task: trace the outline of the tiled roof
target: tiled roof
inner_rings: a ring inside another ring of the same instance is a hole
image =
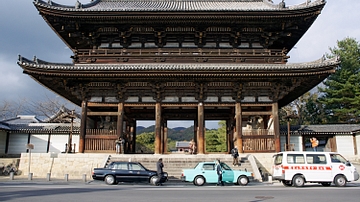
[[[71,124],[69,123],[38,123],[36,124],[9,124],[9,129],[10,127],[11,132],[20,132],[45,133],[69,133],[71,128]],[[73,129],[73,133],[79,133],[80,131],[80,124],[75,124],[74,122]]]
[[[57,4],[51,1],[35,0],[34,3],[36,5],[53,9],[69,11],[124,11],[128,12],[135,11],[135,12],[140,11],[194,11],[198,12],[205,11],[268,11],[289,10],[293,10],[320,5],[325,3],[325,0],[315,0],[309,3],[304,3],[297,5],[282,7],[281,3],[275,4],[268,0],[96,0],[87,4],[82,4],[74,1],[74,6],[68,6]]]
[[[37,116],[33,115],[18,115],[17,117],[1,121],[2,123],[11,124],[22,124],[35,123],[39,123],[42,121],[35,117]]]
[[[10,126],[9,128],[8,124],[5,124],[0,122],[0,130],[10,130]]]
[[[308,135],[317,134],[349,134],[357,132],[360,132],[360,124],[327,124],[325,125],[296,125],[290,126],[291,134],[304,134],[302,135],[310,134]],[[287,134],[287,126],[282,125],[284,126],[280,126],[280,133],[283,134]]]
[[[311,74],[311,70],[315,70],[319,68],[330,66],[335,66],[339,64],[338,58],[334,58],[327,60],[321,59],[313,62],[303,63],[272,64],[255,64],[227,63],[223,64],[211,63],[157,63],[141,64],[129,63],[107,64],[73,64],[53,63],[45,62],[41,60],[35,59],[35,61],[24,58],[19,56],[18,64],[23,67],[27,67],[32,68],[51,71],[51,70],[70,71],[84,71],[88,72],[95,71],[163,71],[219,71],[223,72],[228,71],[247,71],[251,72],[258,71],[278,71],[301,70],[307,70]]]

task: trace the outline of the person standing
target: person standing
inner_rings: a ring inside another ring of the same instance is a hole
[[[316,153],[319,142],[315,137],[311,137],[313,138],[310,138],[310,140],[313,150],[314,151],[315,151]]]
[[[231,151],[231,154],[233,158],[233,163],[231,163],[235,166],[238,166],[238,157],[239,155],[238,150],[236,145]]]
[[[116,147],[116,154],[119,154],[123,152],[121,152],[122,146],[123,141],[121,137],[120,137],[115,141]]]
[[[157,173],[158,177],[155,183],[156,186],[162,186],[161,180],[163,175],[163,167],[164,167],[163,163],[162,158],[159,158],[156,165],[157,169]]]
[[[216,160],[216,170],[218,177],[218,182],[216,186],[224,186],[224,182],[222,180],[222,171],[223,173],[221,165],[220,160]]]
[[[196,149],[196,145],[193,139],[192,139],[189,144],[189,150],[190,154],[194,154]]]

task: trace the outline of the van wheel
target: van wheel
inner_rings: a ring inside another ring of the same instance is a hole
[[[339,175],[335,177],[334,181],[335,185],[339,187],[343,187],[346,186],[347,180],[346,182],[346,178],[342,175]]]
[[[320,183],[323,184],[321,185],[327,187],[331,185],[331,182],[324,182]]]
[[[300,187],[304,186],[305,182],[305,178],[304,180],[303,176],[299,175],[297,175],[293,178],[293,182],[294,186],[299,187]]]
[[[281,181],[284,186],[288,187],[292,186],[292,181],[283,180]]]

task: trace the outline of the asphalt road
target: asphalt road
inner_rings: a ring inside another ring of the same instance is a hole
[[[285,187],[278,183],[269,184],[267,183],[253,183],[243,187],[230,184],[223,187],[217,187],[211,184],[200,187],[196,187],[190,183],[177,183],[171,182],[159,187],[146,184],[136,184],[126,183],[110,186],[98,181],[92,182],[36,182],[16,181],[6,182],[2,181],[0,184],[0,201],[13,202],[76,202],[80,202],[84,201],[89,202],[101,202],[114,201],[137,202],[143,201],[150,202],[165,202],[208,201],[226,202],[235,201],[253,202],[272,201],[294,201],[299,202],[303,201],[310,202],[314,201],[321,202],[325,201],[358,202],[360,199],[360,182],[349,183],[347,187],[324,187],[318,184],[308,184],[302,188],[289,187]]]

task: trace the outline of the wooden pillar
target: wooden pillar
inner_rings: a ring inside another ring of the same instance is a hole
[[[205,120],[204,119],[204,107],[202,102],[201,101],[198,105],[198,140],[197,138],[198,144],[197,142],[198,146],[197,153],[200,154],[204,154],[205,152],[205,142],[204,138],[205,136],[204,125]]]
[[[163,154],[166,154],[168,151],[168,146],[167,141],[168,131],[167,124],[166,122],[162,125],[164,125],[163,134]]]
[[[155,149],[154,153],[156,154],[160,154],[161,152],[161,103],[159,102],[157,102],[155,108]]]
[[[242,132],[242,119],[241,112],[242,114],[241,104],[240,102],[236,102],[235,107],[235,124],[236,134],[235,132],[236,140],[236,146],[238,147],[238,151],[239,153],[243,153],[244,151],[243,145]]]
[[[353,143],[354,151],[354,155],[358,155],[358,151],[356,137],[356,133],[354,134],[350,133],[353,135]]]
[[[227,148],[227,152],[230,153],[230,152],[233,148],[234,147],[233,142],[233,134],[231,128],[231,122],[230,120],[226,120],[226,136]]]
[[[119,103],[118,104],[117,122],[117,132],[116,130],[117,134],[117,137],[122,137],[124,140],[123,133],[123,126],[124,110],[124,104],[125,103],[121,102]]]
[[[79,153],[84,153],[85,149],[85,141],[86,133],[87,115],[87,101],[85,100],[83,100],[81,106],[82,107],[81,118],[80,134],[79,141]]]
[[[278,108],[278,103],[273,103],[272,106],[273,123],[274,125],[274,136],[275,152],[280,152],[281,150],[280,133],[279,125]]]
[[[198,120],[194,120],[194,138],[193,138],[196,145],[196,148],[198,148],[198,140],[197,142],[198,138]]]
[[[136,121],[133,121],[129,124],[131,125],[130,132],[131,142],[132,140],[131,144],[132,142],[131,147],[131,153],[136,153],[135,146],[136,148]]]

